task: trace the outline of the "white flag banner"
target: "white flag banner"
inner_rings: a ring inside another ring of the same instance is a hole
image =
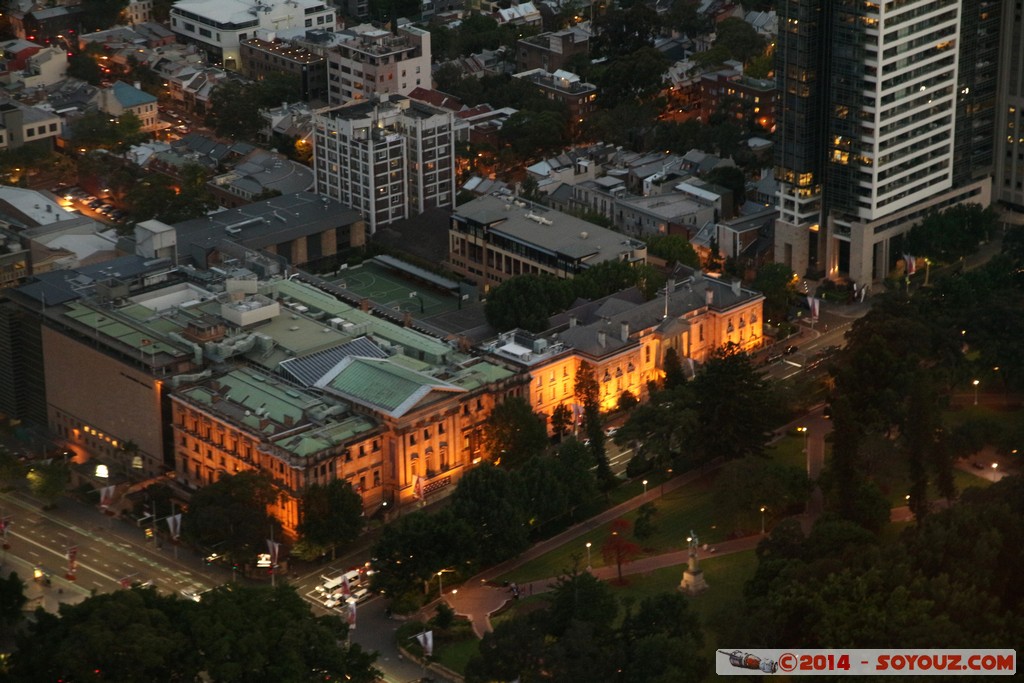
[[[811,307],[812,317],[818,318],[819,314],[819,310],[820,300],[816,298],[811,298]]]
[[[416,638],[422,647],[424,654],[428,657],[432,656],[433,648],[433,636],[432,631],[426,631],[417,635]]]
[[[274,568],[278,565],[278,561],[279,553],[280,543],[269,539],[267,541],[269,553],[271,557],[271,564]]]
[[[115,488],[113,485],[112,485],[101,488],[100,501],[101,507],[105,508],[109,506],[112,500]]]
[[[347,604],[348,604],[348,608],[347,621],[350,629],[355,631],[356,627],[357,609],[357,604],[355,600],[349,600]]]
[[[167,516],[166,520],[170,533],[173,539],[177,539],[180,535],[181,513]]]

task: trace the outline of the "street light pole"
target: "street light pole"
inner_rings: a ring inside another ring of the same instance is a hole
[[[802,426],[797,428],[797,431],[803,434],[804,438],[804,452],[806,456],[806,466],[808,478],[811,478],[811,462],[809,450],[809,432],[808,427]]]
[[[648,493],[647,492],[648,480],[646,479],[645,478],[642,482],[644,489],[644,494]]]
[[[437,574],[439,581],[439,597],[443,597],[443,571],[439,571]]]
[[[981,381],[975,378],[972,383],[974,387],[974,396],[973,405],[978,406],[978,388]]]
[[[586,544],[587,556],[587,568],[588,572],[592,570],[591,561],[591,549],[592,543],[588,541]]]
[[[765,505],[760,507],[761,519],[761,535],[763,536],[765,533],[765,513],[766,509]]]

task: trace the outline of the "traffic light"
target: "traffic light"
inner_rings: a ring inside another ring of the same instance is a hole
[[[145,530],[145,535],[147,540],[149,540],[153,539],[154,535],[154,531],[151,527],[147,527]]]

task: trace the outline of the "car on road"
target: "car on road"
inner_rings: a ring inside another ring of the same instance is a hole
[[[785,348],[784,353],[786,355],[791,355],[795,353],[799,350],[797,345],[790,345]]]
[[[765,365],[770,365],[779,361],[784,357],[782,353],[772,353],[767,356],[765,360]]]
[[[605,435],[609,437],[614,436],[618,432],[619,428],[615,426],[610,426],[605,429]]]

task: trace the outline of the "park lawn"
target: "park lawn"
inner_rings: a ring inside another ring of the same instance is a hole
[[[467,633],[463,634],[457,639],[442,644],[435,648],[434,657],[439,663],[448,668],[461,674],[465,672],[466,665],[472,657],[479,654],[479,641],[471,629]]]
[[[767,455],[775,462],[781,464],[799,468],[805,470],[807,461],[804,446],[805,441],[803,436],[791,432],[777,441],[767,449]]]
[[[952,429],[973,418],[983,418],[997,423],[1004,432],[1013,431],[1024,419],[1024,410],[1019,409],[1011,410],[1001,407],[981,406],[965,406],[961,408],[945,410],[942,415],[942,422],[947,429]]]
[[[703,542],[714,543],[725,540],[729,524],[718,519],[712,499],[712,492],[714,477],[712,473],[656,500],[657,513],[654,517],[655,530],[653,535],[641,543],[643,551],[640,557],[682,550],[686,548],[686,538],[691,530],[695,531]],[[587,566],[586,542],[592,543],[590,555],[591,567],[605,566],[600,550],[611,532],[610,523],[593,529],[568,545],[561,546],[501,576],[496,580],[523,583],[558,576],[575,567],[582,569]],[[632,524],[637,512],[633,511],[623,516]]]

